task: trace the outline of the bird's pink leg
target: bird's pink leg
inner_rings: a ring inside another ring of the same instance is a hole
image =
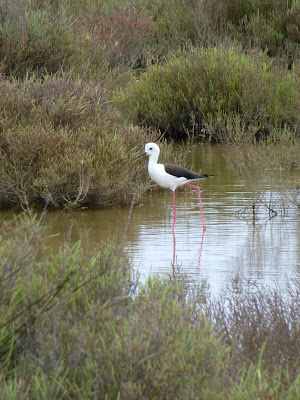
[[[175,266],[176,248],[175,230],[176,214],[176,206],[175,193],[175,189],[173,192],[173,226],[172,230],[173,234],[173,267]]]
[[[202,218],[203,230],[206,230],[206,226],[205,224],[203,212],[202,205],[201,196],[201,192],[199,187],[195,185],[193,185],[186,183],[185,186],[188,186],[197,190],[198,192],[199,202],[201,214]]]
[[[175,228],[176,216],[176,206],[175,193],[175,189],[173,192],[173,235],[174,233]]]

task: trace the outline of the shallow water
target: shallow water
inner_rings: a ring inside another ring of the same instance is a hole
[[[133,206],[131,216],[129,208],[107,208],[100,210],[79,210],[73,213],[52,212],[46,214],[44,222],[48,235],[56,235],[47,239],[49,246],[55,251],[65,240],[72,244],[80,239],[84,248],[95,249],[102,242],[114,237],[117,242],[123,242],[131,257],[134,266],[144,278],[151,274],[171,275],[173,261],[192,280],[198,281],[205,278],[210,286],[212,293],[216,295],[227,284],[228,280],[238,274],[247,278],[253,278],[267,285],[277,282],[283,285],[287,278],[300,278],[300,215],[294,208],[286,206],[283,213],[282,208],[278,208],[278,214],[271,219],[266,209],[261,206],[254,220],[251,210],[254,195],[249,192],[242,181],[236,178],[230,169],[223,154],[224,150],[221,146],[205,144],[190,147],[190,158],[193,170],[216,175],[201,182],[203,208],[207,230],[203,233],[197,191],[187,188],[176,192],[177,216],[175,228],[175,248],[172,234],[173,212],[172,193],[167,190],[145,194],[141,203]],[[267,199],[272,197],[272,204],[276,202],[278,194],[266,187],[263,194]],[[300,182],[300,172],[298,176]]]

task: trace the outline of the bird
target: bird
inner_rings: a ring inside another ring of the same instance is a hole
[[[139,155],[130,160],[131,161],[135,160],[143,156],[149,156],[148,167],[148,172],[152,180],[162,187],[172,190],[173,194],[173,208],[174,212],[173,217],[173,233],[176,219],[176,209],[175,190],[182,185],[188,186],[197,190],[198,194],[200,208],[202,219],[203,230],[206,230],[202,206],[200,189],[198,186],[188,183],[197,180],[212,177],[213,175],[195,173],[184,168],[173,164],[159,164],[158,159],[160,152],[159,146],[155,143],[150,142],[145,145],[145,151]]]

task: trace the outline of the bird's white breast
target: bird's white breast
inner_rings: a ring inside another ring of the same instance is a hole
[[[152,165],[150,162],[148,166],[148,171],[151,178],[152,179],[158,184],[163,187],[168,188],[172,190],[174,190],[180,185],[184,184],[187,180],[187,179],[183,177],[179,178],[174,176],[167,173],[166,172],[163,164],[156,164]]]

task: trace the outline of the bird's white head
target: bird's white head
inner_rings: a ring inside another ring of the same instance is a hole
[[[159,146],[155,143],[150,142],[145,145],[145,155],[149,156],[156,155],[154,156],[158,157],[160,151]]]
[[[150,142],[145,145],[145,152],[135,157],[130,161],[132,161],[136,159],[146,155],[150,157],[152,161],[155,160],[157,160],[159,155],[160,150],[158,145],[154,143]]]

